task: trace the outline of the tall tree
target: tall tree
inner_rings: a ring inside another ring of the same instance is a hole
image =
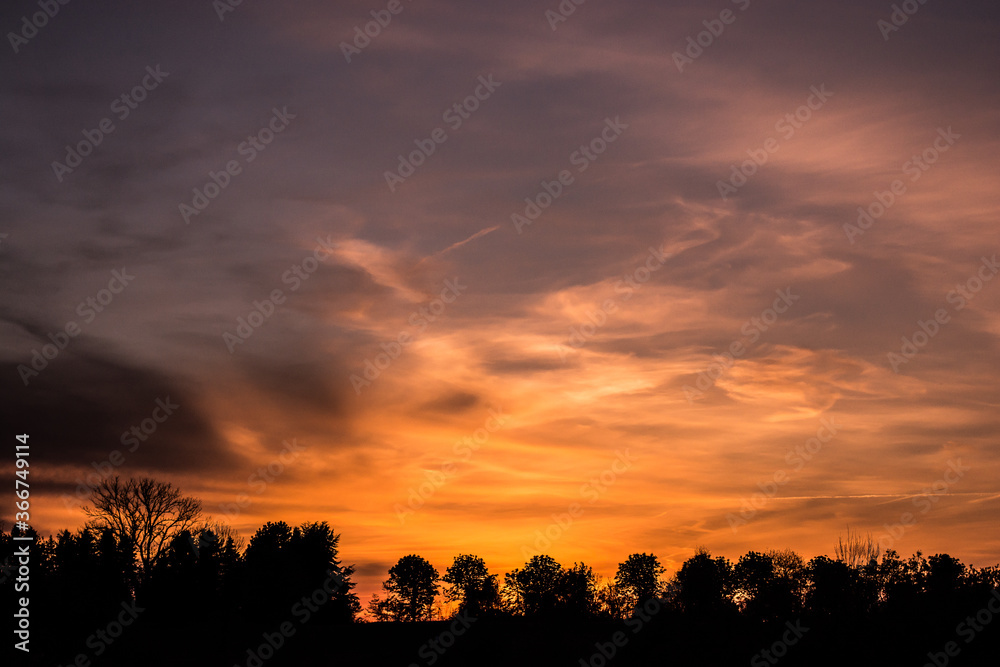
[[[592,569],[583,563],[574,563],[573,567],[563,569],[560,574],[557,589],[558,610],[567,615],[583,618],[596,616],[598,611],[597,598],[597,578]]]
[[[847,619],[858,619],[864,617],[878,601],[877,583],[868,579],[860,569],[851,567],[848,563],[842,560],[832,560],[825,556],[818,556],[810,560],[807,570],[811,584],[806,598],[808,610],[817,616]]]
[[[616,583],[621,591],[626,594],[633,609],[641,606],[651,599],[658,596],[662,584],[661,577],[666,570],[654,554],[637,553],[629,556],[625,562],[619,564],[615,579]]]
[[[783,559],[783,565],[780,571],[771,555],[750,551],[739,559],[734,568],[734,589],[735,596],[745,612],[753,617],[766,621],[785,619],[798,612],[801,602],[801,597],[797,589],[799,581],[786,576],[786,567],[789,561]]]
[[[438,592],[440,577],[438,572],[426,559],[413,554],[402,557],[389,571],[389,579],[382,584],[387,596],[390,613],[394,620],[399,621],[430,620],[434,600]]]
[[[160,482],[147,478],[122,480],[117,476],[103,480],[93,491],[90,500],[91,504],[83,507],[84,512],[90,519],[87,526],[99,530],[110,529],[118,540],[132,545],[139,560],[141,572],[147,575],[153,562],[176,535],[195,526],[201,516],[201,502],[195,498],[184,496],[172,484]]]
[[[447,568],[442,580],[450,586],[444,594],[449,601],[458,601],[460,611],[477,617],[497,610],[500,602],[497,575],[489,573],[483,559],[472,555],[464,554],[455,557],[453,564]]]
[[[321,590],[328,596],[319,614],[330,621],[343,622],[352,622],[360,609],[360,602],[352,590],[356,584],[350,580],[355,566],[343,566],[338,557],[340,534],[335,533],[326,521],[304,523],[293,531],[289,545],[290,569],[294,574],[292,585],[298,596]]]
[[[109,527],[101,531],[96,547],[98,562],[95,575],[101,582],[106,598],[116,603],[134,596],[137,583],[136,565],[133,545],[126,541],[120,541]]]
[[[529,616],[547,614],[556,611],[558,607],[558,592],[562,575],[562,566],[549,555],[535,555],[527,562],[524,567],[505,574],[504,592],[508,607],[514,612]]]
[[[695,556],[684,562],[677,576],[678,589],[677,600],[685,611],[696,613],[708,613],[715,612],[730,606],[733,581],[732,564],[723,557],[712,558],[707,550],[700,547]]]
[[[293,531],[287,523],[280,521],[266,523],[259,528],[250,539],[244,554],[246,582],[243,588],[244,606],[251,615],[260,618],[278,616],[286,613],[293,598],[298,591],[294,591],[292,586],[293,574],[290,570],[290,547]]]

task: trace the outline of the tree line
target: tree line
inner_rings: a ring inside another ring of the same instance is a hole
[[[947,554],[901,556],[891,549],[880,553],[870,539],[850,535],[838,545],[833,558],[823,555],[806,560],[792,550],[749,551],[734,562],[700,549],[671,576],[655,554],[633,553],[620,563],[613,577],[604,580],[582,561],[565,566],[549,555],[536,555],[503,576],[489,571],[481,555],[459,554],[442,574],[426,559],[416,554],[405,555],[389,568],[380,594],[373,595],[364,608],[354,590],[354,566],[339,561],[339,535],[325,522],[309,522],[293,527],[282,521],[264,523],[246,542],[228,526],[203,520],[200,503],[169,485],[147,479],[126,480],[115,478],[102,483],[85,509],[90,521],[76,532],[64,530],[46,539],[18,529],[0,533],[1,591],[14,599],[13,537],[28,534],[35,536],[30,565],[33,622],[40,632],[52,627],[51,646],[61,651],[88,650],[88,635],[102,619],[111,618],[129,601],[142,611],[149,627],[167,628],[196,622],[237,635],[287,620],[300,611],[314,624],[341,626],[368,620],[398,624],[434,620],[436,601],[452,603],[454,614],[481,619],[522,619],[526,622],[622,622],[654,604],[681,627],[685,624],[769,628],[799,618],[831,629],[922,626],[934,619],[946,621],[982,607],[1000,585],[1000,567],[970,567]]]

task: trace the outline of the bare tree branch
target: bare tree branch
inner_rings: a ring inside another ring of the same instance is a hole
[[[878,561],[880,554],[879,546],[870,533],[863,536],[852,532],[848,525],[846,538],[838,537],[838,544],[835,550],[835,554],[838,559],[853,568],[866,566],[872,559]]]
[[[142,572],[146,572],[172,538],[177,534],[195,527],[201,516],[201,502],[195,498],[182,496],[180,491],[171,485],[148,478],[122,480],[117,476],[103,480],[91,493],[91,505],[84,506],[83,510],[90,519],[86,527],[99,530],[110,529],[120,541],[128,541],[139,560]]]

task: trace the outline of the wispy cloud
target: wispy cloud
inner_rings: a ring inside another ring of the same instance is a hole
[[[438,257],[445,254],[466,244],[471,241],[486,235],[500,228],[499,224],[494,226],[482,229],[465,239],[457,242],[435,253],[433,257]]]

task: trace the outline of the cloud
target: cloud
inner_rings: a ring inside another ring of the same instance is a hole
[[[875,496],[910,496],[935,480],[952,455],[971,462],[974,470],[901,543],[997,562],[1000,542],[987,536],[999,471],[994,445],[1000,283],[988,281],[960,311],[947,295],[976,275],[1000,210],[992,175],[998,146],[997,92],[984,62],[996,61],[996,3],[929,3],[886,42],[875,26],[888,8],[863,2],[753,3],[682,73],[672,58],[718,9],[694,3],[586,3],[553,31],[538,3],[471,6],[443,0],[412,2],[349,64],[339,46],[370,18],[370,5],[297,0],[284,6],[244,3],[220,22],[208,2],[66,8],[19,53],[0,64],[9,116],[0,135],[0,162],[11,176],[0,192],[6,222],[0,252],[3,399],[12,419],[45,444],[37,477],[43,505],[120,445],[121,434],[150,415],[156,399],[167,395],[182,406],[122,467],[174,479],[216,511],[249,489],[248,478],[294,437],[308,451],[233,520],[245,532],[268,520],[331,520],[369,590],[398,555],[418,550],[443,568],[458,551],[479,551],[497,569],[520,565],[520,547],[626,446],[637,462],[552,548],[556,556],[611,568],[632,549],[683,559],[700,543],[726,555],[787,544],[809,555],[830,550],[845,524],[876,532],[899,508]],[[750,524],[734,534],[724,518],[832,415],[846,426]],[[60,184],[50,166],[157,62],[171,75]],[[392,509],[483,426],[495,407],[510,417],[404,525]],[[15,370],[71,320],[87,326],[27,389]],[[449,135],[406,182],[390,192],[384,173],[439,126]],[[941,307],[952,319],[895,374],[886,357]],[[231,355],[222,338],[276,289],[288,297]],[[124,266],[138,277],[91,323],[75,310]],[[188,225],[177,210],[232,160],[243,169]],[[907,189],[853,244],[844,229],[898,178]],[[519,235],[511,221],[564,169],[574,180]],[[502,85],[455,130],[442,117],[488,74]],[[962,136],[915,180],[904,168],[948,126]],[[296,117],[249,162],[238,148],[265,128],[275,106]],[[779,147],[724,201],[717,187],[772,137]],[[360,394],[350,380],[403,334],[412,339]],[[741,339],[746,347],[693,403],[683,391]],[[319,238],[332,240],[336,251],[294,289],[283,277],[310,256]],[[751,340],[744,331],[789,287],[801,299]],[[834,94],[788,135],[786,131],[816,85]],[[671,258],[635,287],[650,247],[666,249]],[[608,117],[629,127],[590,161]],[[446,279],[468,286],[454,302],[434,306]],[[43,520],[55,530],[75,518],[52,511]],[[23,8],[4,7],[7,25],[17,25]],[[569,342],[586,325],[583,344]]]
[[[158,371],[140,367],[91,348],[86,341],[76,341],[76,350],[63,352],[25,386],[19,379],[19,366],[27,366],[31,360],[25,359],[23,364],[3,363],[0,375],[4,380],[4,400],[19,430],[29,434],[39,458],[41,478],[49,478],[47,467],[90,467],[91,463],[107,461],[113,451],[120,451],[128,461],[128,470],[168,474],[191,472],[210,474],[238,463],[241,457],[226,448],[201,408],[199,394]],[[154,411],[162,420],[151,421]],[[68,487],[72,479],[61,480]],[[172,407],[160,410],[161,403]],[[140,429],[137,438],[133,428]],[[147,433],[155,425],[155,433]]]

